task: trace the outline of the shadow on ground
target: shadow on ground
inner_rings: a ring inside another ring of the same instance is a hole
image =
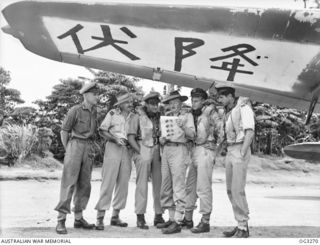
[[[10,238],[8,237],[23,238],[25,237],[30,238],[45,237],[64,238],[166,238],[210,238],[223,238],[222,232],[234,228],[232,227],[211,227],[211,231],[209,233],[197,234],[193,234],[188,230],[184,230],[180,233],[171,235],[163,235],[160,230],[159,230],[151,226],[149,230],[141,230],[135,227],[122,228],[106,226],[104,231],[78,229],[68,228],[68,235],[56,235],[54,227],[50,228],[43,228],[35,227],[21,228],[17,227],[13,228],[6,228],[1,230],[1,238]],[[258,227],[250,227],[250,237],[255,238],[301,238],[320,237],[320,231],[319,227],[303,226],[260,226]]]

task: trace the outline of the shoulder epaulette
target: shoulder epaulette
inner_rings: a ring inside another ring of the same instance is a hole
[[[241,107],[245,106],[246,105],[251,105],[250,99],[247,97],[239,97],[239,103]]]
[[[70,108],[74,110],[82,107],[82,104],[79,104],[75,105],[72,107]]]

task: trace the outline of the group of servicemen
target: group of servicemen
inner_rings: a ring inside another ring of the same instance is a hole
[[[65,223],[67,214],[69,213],[72,197],[74,204],[73,212],[75,216],[74,228],[104,230],[104,218],[106,210],[110,210],[111,200],[113,209],[110,226],[128,227],[119,217],[120,211],[126,207],[130,175],[133,160],[136,170],[135,209],[137,217],[137,227],[144,229],[149,228],[145,220],[148,196],[148,179],[152,181],[154,215],[154,226],[162,230],[163,235],[181,232],[182,228],[190,229],[192,233],[210,232],[210,218],[212,211],[212,176],[216,157],[223,152],[225,157],[227,193],[232,206],[237,225],[233,230],[222,233],[227,237],[249,237],[248,218],[249,211],[245,191],[247,169],[251,154],[250,147],[254,133],[254,115],[249,99],[244,97],[235,98],[235,89],[231,87],[214,87],[214,95],[198,87],[191,91],[191,109],[184,108],[183,103],[189,97],[180,95],[179,91],[173,91],[162,100],[157,92],[151,92],[143,98],[143,105],[133,109],[132,96],[128,93],[118,95],[114,108],[108,112],[100,126],[97,121],[97,105],[99,97],[99,89],[95,83],[88,83],[80,91],[84,98],[84,102],[71,108],[67,114],[62,125],[61,140],[66,150],[60,192],[60,200],[55,209],[58,213],[58,222],[56,228],[57,234],[67,234]],[[99,199],[95,207],[97,214],[96,224],[89,224],[83,217],[83,211],[86,207],[90,196],[91,186],[90,182],[94,156],[93,147],[96,129],[106,141],[102,172],[102,180]],[[169,109],[164,116],[174,117],[179,130],[171,132],[167,125],[160,125],[161,114],[159,108],[160,101]],[[197,198],[200,204],[199,211],[202,216],[200,223],[194,227],[193,220],[193,213],[196,208]],[[164,210],[168,210],[169,220],[165,221],[163,217]]]

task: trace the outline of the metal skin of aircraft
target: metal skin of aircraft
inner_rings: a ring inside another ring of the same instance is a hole
[[[19,39],[25,48],[38,55],[57,61],[119,73],[189,87],[200,87],[207,90],[214,81],[219,85],[226,85],[235,87],[238,95],[246,96],[253,100],[303,110],[309,109],[308,121],[313,111],[320,112],[316,107],[320,90],[320,11],[316,9],[306,9],[300,10],[269,8],[223,7],[200,5],[163,4],[103,3],[88,4],[69,2],[31,2],[23,1],[8,5],[2,12],[9,25],[2,28],[3,31]],[[298,158],[313,160],[320,159],[320,144],[306,144],[289,145],[285,150],[288,155]]]

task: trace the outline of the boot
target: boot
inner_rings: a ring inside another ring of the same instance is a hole
[[[190,229],[193,228],[194,224],[192,220],[187,220],[184,216],[184,218],[181,222],[180,224],[182,228]]]
[[[146,224],[145,218],[144,214],[137,214],[137,227],[141,229],[149,229],[149,228]]]
[[[67,220],[64,219],[62,220],[58,220],[57,227],[56,225],[56,230],[57,234],[67,234],[67,230],[65,225],[65,221]]]
[[[162,214],[156,214],[154,218],[154,226],[157,226],[159,224],[165,223],[164,218],[163,220]]]
[[[97,218],[96,226],[96,230],[104,230],[104,222],[103,221],[104,217],[101,217]]]
[[[209,223],[205,223],[201,221],[196,227],[191,229],[191,232],[194,233],[201,233],[210,232],[210,225]]]
[[[249,236],[249,231],[247,230],[238,229],[236,234],[233,236],[236,238],[248,238]]]
[[[90,224],[83,218],[79,219],[81,220],[76,220],[75,218],[74,224],[74,228],[92,229],[96,226],[94,224]]]
[[[223,234],[225,237],[232,237],[237,233],[238,229],[238,227],[235,227],[233,230],[229,231],[224,231]]]
[[[170,226],[171,225],[173,221],[169,220],[166,222],[157,224],[157,228],[160,229],[166,228]]]
[[[181,227],[176,221],[172,221],[171,225],[166,228],[163,228],[162,231],[163,234],[172,234],[181,232]]]
[[[112,226],[127,227],[129,225],[126,223],[121,221],[121,220],[117,214],[115,217],[114,215],[111,219],[110,224]]]
[[[244,230],[238,228],[238,230],[236,234],[233,236],[236,238],[248,238],[250,234],[249,233],[249,229],[248,224],[247,222],[246,227],[248,229]]]

